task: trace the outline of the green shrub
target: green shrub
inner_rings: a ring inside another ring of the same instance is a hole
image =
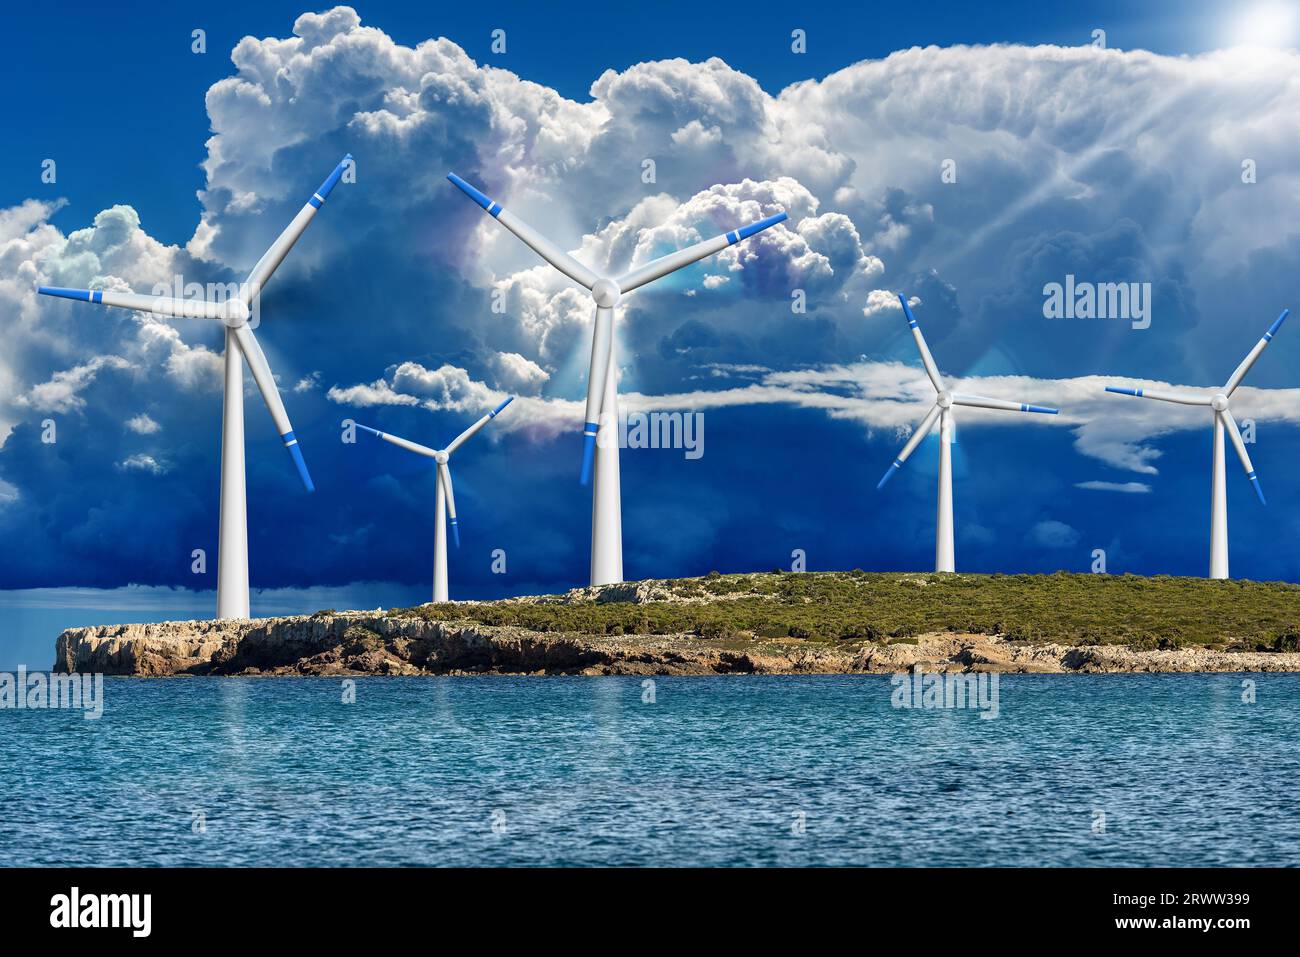
[[[1300,629],[1293,625],[1289,625],[1274,637],[1270,650],[1281,652],[1295,652],[1300,651]]]
[[[935,575],[867,573],[856,569],[850,573],[790,573],[723,575],[663,582],[664,587],[678,596],[706,598],[695,602],[507,604],[493,603],[428,605],[390,611],[390,615],[438,620],[468,620],[490,625],[510,625],[536,631],[599,634],[691,634],[733,637],[750,633],[762,639],[796,638],[807,641],[900,639],[946,630],[1002,635],[1010,641],[1074,644],[1130,644],[1151,649],[1233,642],[1233,647],[1300,651],[1300,586],[1282,583],[1085,574],[1023,575]]]

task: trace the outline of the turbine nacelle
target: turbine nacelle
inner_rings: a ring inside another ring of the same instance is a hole
[[[608,278],[601,278],[594,283],[591,289],[592,298],[599,308],[612,309],[618,304],[621,298],[621,292],[617,282]]]
[[[248,304],[241,298],[234,297],[226,300],[221,306],[221,321],[229,328],[237,328],[246,324],[251,314]]]

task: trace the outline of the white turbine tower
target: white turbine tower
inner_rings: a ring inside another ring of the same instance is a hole
[[[900,295],[900,301],[920,354],[926,372],[937,394],[936,403],[929,411],[878,484],[878,491],[897,472],[931,430],[937,419],[940,429],[940,456],[936,526],[935,570],[939,572],[953,572],[955,562],[953,536],[953,502],[951,452],[955,405],[1019,412],[1057,414],[1057,409],[973,395],[953,393],[947,390],[905,297]]]
[[[218,554],[217,618],[222,619],[247,619],[250,614],[245,466],[242,358],[246,361],[285,445],[308,492],[314,490],[303,456],[266,358],[249,323],[251,303],[257,303],[261,291],[338,182],[352,156],[345,157],[256,264],[237,295],[221,301],[171,298],[110,291],[38,287],[40,294],[114,306],[168,317],[217,319],[225,324],[224,389]]]
[[[460,541],[452,478],[448,462],[451,455],[508,405],[514,397],[510,396],[460,434],[444,449],[438,450],[359,424],[358,427],[392,444],[435,460],[437,464],[437,479],[435,503],[435,548],[433,590],[433,602],[448,602],[447,555],[447,523],[449,519],[455,545],[459,549]]]
[[[1210,396],[1185,393],[1106,386],[1106,392],[1135,396],[1180,404],[1212,408],[1214,432],[1209,578],[1226,580],[1229,576],[1225,460],[1225,430],[1231,439],[1247,475],[1261,503],[1265,503],[1265,498],[1236,421],[1229,408],[1231,396],[1278,330],[1289,314],[1289,308],[1284,310],[1237,367],[1221,390]]]
[[[595,476],[593,495],[590,583],[595,586],[623,581],[619,465],[616,365],[613,336],[614,311],[625,294],[719,251],[787,219],[787,214],[783,212],[666,255],[616,278],[599,276],[497,203],[455,174],[449,174],[448,179],[557,270],[589,290],[594,301],[595,315],[587,389],[581,483],[589,484],[594,458]],[[596,443],[599,428],[608,429],[615,434]]]

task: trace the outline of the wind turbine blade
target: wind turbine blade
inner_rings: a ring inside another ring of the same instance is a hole
[[[352,157],[349,153],[341,161],[257,263],[246,280],[246,296],[250,302],[255,298],[301,235],[338,182]]]
[[[920,424],[914,431],[890,467],[877,485],[878,490],[882,489],[915,450],[923,439],[928,435],[941,414],[941,408],[936,404],[930,410]]]
[[[480,206],[545,260],[565,275],[587,288],[591,289],[600,277],[523,221],[454,173],[449,173],[447,178]]]
[[[614,312],[612,308],[597,306],[588,378],[588,387],[583,435],[584,440],[580,482],[584,486],[589,483],[593,466],[603,401],[611,356]]]
[[[252,331],[245,323],[232,328],[235,338],[274,421],[277,430],[294,463],[300,477],[307,491],[314,491],[314,485],[306,466],[301,449],[287,414],[274,379],[264,354]]]
[[[135,310],[169,317],[223,319],[225,315],[225,307],[223,303],[192,299],[183,299],[99,290],[89,290],[39,286],[38,294],[95,303]]]
[[[937,392],[944,392],[944,385],[936,364],[930,352],[913,314],[904,296],[900,294],[899,299],[921,356],[926,372]]]
[[[436,457],[436,450],[427,447],[358,423],[357,427],[401,448],[432,458]]]
[[[616,281],[621,293],[626,293],[708,256],[786,220],[788,216],[784,211],[730,232],[705,240],[684,249],[665,255],[629,272]]]
[[[1284,309],[1258,342],[1233,373],[1224,387],[1224,393],[1231,396],[1244,377],[1249,371],[1278,330],[1289,314],[1289,309]]]
[[[1212,403],[1210,397],[1184,393],[1178,393],[1155,390],[1123,388],[1107,386],[1104,391],[1112,393],[1139,397],[1180,404],[1198,406],[1208,406]]]
[[[952,397],[954,404],[973,407],[1011,411],[1048,414],[1058,414],[1059,410],[1054,408],[1021,403],[1012,401],[965,394],[958,394],[954,393]]]
[[[1228,434],[1235,448],[1245,470],[1247,477],[1252,484],[1261,503],[1266,504],[1265,498],[1260,484],[1237,424],[1229,409],[1225,409],[1219,413],[1227,429]]]
[[[459,435],[447,446],[445,451],[450,455],[476,433],[507,406],[515,397],[509,396],[493,410],[480,417],[477,421]]]
[[[452,481],[449,466],[444,462],[439,462],[438,467],[439,481],[443,484],[450,527],[452,531],[454,542],[458,549],[460,546],[460,541],[457,516]]]

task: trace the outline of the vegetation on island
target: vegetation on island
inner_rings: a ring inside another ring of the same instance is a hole
[[[429,604],[388,612],[392,616],[515,626],[537,632],[575,632],[596,635],[692,635],[714,640],[789,639],[828,643],[845,641],[910,642],[918,635],[947,632],[1000,635],[1009,640],[1077,645],[1122,644],[1141,650],[1202,646],[1217,649],[1264,651],[1300,651],[1300,585],[1233,580],[1058,573],[1050,575],[872,573],[848,572],[721,574],[640,584],[651,600],[610,600],[609,591],[593,590],[591,597]]]

